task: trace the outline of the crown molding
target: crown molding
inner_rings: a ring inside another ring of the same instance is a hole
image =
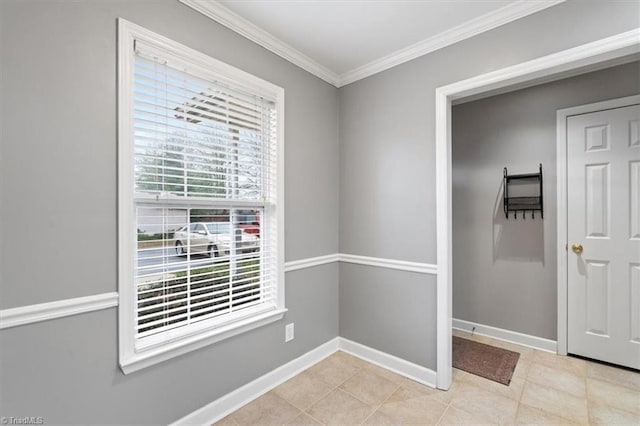
[[[210,0],[178,0],[182,3],[186,5],[254,42],[268,50],[296,65],[323,80],[337,87],[338,88],[339,76],[335,73],[274,36],[233,12],[216,1]]]
[[[214,0],[178,0],[182,3],[236,32],[272,52],[338,88],[386,70],[424,55],[485,32],[566,1],[567,0],[543,0],[537,1],[519,0],[509,4],[497,10],[478,17],[429,38],[397,51],[340,75],[325,67],[271,34],[233,12]]]
[[[445,31],[357,68],[340,75],[338,87],[346,85],[365,78],[427,54],[509,23],[529,15],[564,2],[567,0],[550,0],[536,1],[518,0],[499,9],[485,14]]]

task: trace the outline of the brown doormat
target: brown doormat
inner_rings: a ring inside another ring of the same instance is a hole
[[[497,382],[508,386],[510,382],[518,360],[520,355],[519,353],[500,348],[453,336],[453,367]]]

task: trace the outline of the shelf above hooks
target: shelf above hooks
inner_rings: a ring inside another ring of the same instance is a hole
[[[531,217],[535,219],[535,212],[539,210],[541,218],[544,218],[543,197],[543,181],[542,164],[539,164],[539,173],[519,174],[509,175],[506,166],[503,171],[504,183],[504,212],[507,219],[509,218],[509,213],[513,212],[514,219],[517,218],[517,212],[522,212],[522,217],[524,220],[526,212],[531,212]],[[510,187],[523,183],[533,183],[538,189],[537,193],[514,196],[510,195]]]

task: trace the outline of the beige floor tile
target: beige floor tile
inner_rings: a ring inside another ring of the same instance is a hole
[[[232,417],[232,415],[229,415],[214,424],[216,426],[237,426],[238,424]]]
[[[340,386],[341,389],[349,393],[369,405],[376,406],[380,404],[395,392],[399,388],[398,384],[377,375],[365,369],[361,369],[354,375]]]
[[[512,378],[519,378],[524,379],[528,376],[528,372],[532,363],[531,359],[534,357],[532,355],[530,358],[526,359],[519,359],[516,365]]]
[[[444,392],[422,384],[386,369],[370,363],[364,370],[371,372],[392,382],[405,389],[418,392],[422,395],[429,395],[440,392]],[[454,381],[456,374],[454,369]]]
[[[475,415],[481,418],[489,419],[493,422],[498,423],[511,423],[514,421],[518,403],[517,401],[489,391],[468,383],[462,383],[459,389],[455,390],[452,395],[451,403],[454,407]]]
[[[386,379],[395,383],[399,383],[404,380],[406,380],[406,378],[399,374],[393,372],[387,369],[371,363],[367,363],[363,370],[370,372]]]
[[[590,424],[603,425],[640,425],[640,414],[634,414],[612,407],[608,405],[595,403],[590,401],[589,404],[589,420]]]
[[[559,425],[578,424],[559,416],[552,414],[540,409],[529,406],[525,404],[519,404],[515,422],[516,425]]]
[[[450,387],[447,391],[443,391],[436,389],[434,391],[431,395],[434,398],[448,405],[454,397],[462,388],[469,384],[460,378],[465,376],[456,373],[454,368],[454,377],[452,383]],[[467,372],[463,374],[468,374]]]
[[[395,419],[379,411],[375,411],[364,421],[363,425],[380,426],[403,426],[402,420]]]
[[[306,411],[310,416],[324,424],[328,425],[339,424],[361,424],[375,409],[349,394],[339,389],[335,389],[325,397],[308,409]]]
[[[427,397],[435,397],[445,392],[439,390],[427,387],[417,388],[419,387],[408,387],[400,386],[392,395],[387,398],[384,402],[396,402],[403,401],[416,398]],[[440,401],[444,403],[449,403],[448,402]]]
[[[364,365],[363,362],[356,358],[339,351],[316,364],[307,370],[328,384],[335,387],[341,384],[352,376]]]
[[[525,404],[531,407],[541,409],[547,412],[570,420],[579,423],[586,423],[588,419],[587,412],[587,403],[586,398],[577,397],[566,392],[549,387],[536,384],[528,381],[525,385],[521,399],[521,403]]]
[[[635,391],[628,388],[616,385],[603,381],[587,378],[587,396],[589,400],[597,404],[606,405],[636,414],[640,414],[640,391]]]
[[[240,425],[282,425],[292,420],[302,412],[272,391],[260,397],[236,411],[232,415],[232,419]]]
[[[329,356],[338,359],[346,363],[358,368],[363,368],[371,365],[370,363],[357,357],[340,350]]]
[[[519,402],[525,382],[524,378],[513,378],[508,386],[473,374],[467,374],[461,378],[462,381],[486,390],[488,391],[514,400]]]
[[[563,369],[568,371],[578,376],[586,376],[586,361],[581,359],[569,356],[563,356],[542,351],[535,350],[532,357],[532,361],[541,364],[554,368]]]
[[[576,375],[567,370],[563,369],[553,368],[533,361],[530,367],[527,378],[528,381],[544,386],[549,386],[554,388],[571,394],[578,397],[584,398],[586,395],[586,382],[585,377]]]
[[[296,417],[286,425],[289,426],[312,426],[321,425],[323,424],[317,421],[307,414],[306,413],[302,413]]]
[[[440,425],[486,425],[497,424],[490,419],[487,419],[480,417],[476,414],[470,414],[463,410],[457,408],[450,405],[447,409],[444,414],[441,418],[438,423]]]
[[[366,424],[436,424],[448,406],[435,399],[428,396],[420,397],[400,401],[386,402],[367,420]]]
[[[334,387],[322,380],[309,371],[304,371],[286,382],[275,388],[274,392],[298,408],[304,410],[319,400],[330,392]]]
[[[633,390],[640,391],[640,373],[593,362],[587,362],[587,377],[607,382],[632,389]]]

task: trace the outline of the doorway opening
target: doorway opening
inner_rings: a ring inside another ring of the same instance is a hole
[[[450,387],[452,379],[452,345],[451,341],[452,313],[452,184],[451,107],[455,101],[475,99],[534,85],[618,64],[637,60],[640,49],[640,28],[628,32],[510,67],[438,88],[436,92],[436,205],[437,227],[437,262],[438,266],[437,287],[437,387],[445,390]]]

